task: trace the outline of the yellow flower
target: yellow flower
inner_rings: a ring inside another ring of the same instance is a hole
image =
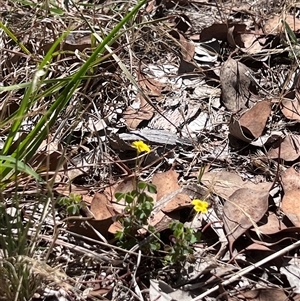
[[[205,213],[207,213],[209,204],[208,203],[208,202],[197,199],[195,199],[191,202],[192,204],[193,206],[194,204],[194,210],[198,212]]]
[[[137,150],[137,153],[138,155],[143,152],[150,152],[150,147],[142,141],[135,141],[130,145]]]

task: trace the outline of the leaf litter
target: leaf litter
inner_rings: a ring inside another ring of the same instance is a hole
[[[55,174],[55,193],[59,196],[78,194],[85,205],[80,209],[80,216],[68,217],[62,208],[53,205],[55,227],[44,225],[43,240],[57,246],[51,250],[52,261],[46,263],[55,266],[62,254],[67,254],[67,261],[75,263],[77,270],[65,262],[65,268],[76,283],[86,285],[80,289],[80,300],[95,298],[114,300],[216,300],[224,296],[229,300],[283,300],[299,298],[299,266],[297,255],[300,219],[299,136],[299,99],[298,68],[300,35],[299,6],[290,1],[282,14],[283,3],[263,4],[249,6],[230,1],[218,4],[204,1],[150,1],[141,15],[150,22],[126,37],[126,48],[121,42],[111,46],[135,78],[147,99],[133,87],[128,79],[108,54],[98,66],[98,71],[76,92],[65,116],[60,116],[56,130],[30,164],[36,170],[47,168]],[[121,250],[115,243],[113,234],[122,227],[117,218],[123,214],[124,205],[115,201],[115,192],[129,192],[134,188],[133,179],[135,172],[138,177],[157,186],[157,194],[153,196],[155,204],[149,221],[165,245],[173,243],[168,227],[171,221],[177,220],[202,233],[201,240],[194,244],[192,257],[174,265],[163,268],[152,258],[141,253],[138,246],[133,250]],[[68,74],[88,57],[94,42],[72,5],[68,13],[62,5],[65,23],[60,23],[51,18],[46,31],[47,39],[41,38],[45,23],[37,21],[37,27],[31,27],[24,21],[33,13],[23,14],[21,18],[30,34],[21,38],[22,43],[38,56],[50,48],[57,35],[65,30],[69,19],[78,23],[79,30],[72,32],[58,50],[65,53],[55,63],[52,79]],[[1,40],[7,45],[2,50],[3,86],[18,84],[30,79],[34,68],[33,62],[24,63],[21,50],[14,50],[3,34]],[[1,102],[8,104],[1,108],[1,118],[12,116],[19,105],[19,93],[1,90]],[[152,152],[144,157],[139,170],[135,170],[135,153],[129,145],[133,140],[142,140],[150,144]],[[108,27],[114,11],[95,3],[98,21]],[[208,201],[210,205],[207,215],[195,216],[191,203],[194,198]],[[18,188],[28,200],[35,187],[26,179],[19,178]],[[24,27],[18,22],[14,22],[2,11],[3,16],[16,34]],[[32,208],[27,201],[23,209],[26,217],[31,215]],[[1,132],[1,140],[6,140],[7,132],[4,126]],[[83,276],[94,263],[91,276]],[[35,121],[28,116],[25,128]],[[14,190],[9,186],[4,195],[12,194]],[[252,269],[248,274],[244,274],[242,267]],[[57,166],[58,160],[63,160],[60,171]],[[131,298],[124,287],[130,287]],[[76,290],[67,293],[73,298]],[[223,284],[216,293],[217,283]],[[10,18],[18,20],[12,12]],[[11,73],[11,65],[17,71]],[[201,174],[204,165],[206,173]],[[84,274],[78,271],[85,268]]]

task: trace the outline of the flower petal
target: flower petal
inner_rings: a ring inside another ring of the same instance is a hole
[[[140,140],[141,141],[134,141],[131,145],[132,147],[136,149],[138,154],[139,154],[143,152],[150,152],[150,148],[147,144]]]
[[[195,199],[191,202],[192,204],[193,206],[194,204],[194,210],[198,212],[205,213],[207,213],[209,204],[208,203],[208,202],[197,199]]]

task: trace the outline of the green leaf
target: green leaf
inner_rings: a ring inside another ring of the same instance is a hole
[[[132,194],[126,193],[124,198],[126,203],[131,204],[134,200],[134,196],[130,195]]]
[[[149,193],[153,193],[153,194],[157,193],[157,189],[155,185],[150,183],[148,185],[148,191]]]
[[[134,196],[134,198],[140,194],[137,190],[133,190],[129,193],[133,198]]]
[[[138,183],[138,187],[140,190],[144,190],[148,185],[148,184],[144,182],[140,182]]]
[[[115,197],[117,201],[118,202],[124,198],[125,196],[125,194],[120,192],[116,192],[115,195]]]
[[[150,242],[150,248],[153,252],[154,251],[160,250],[160,246],[161,247],[159,242],[155,241],[156,242]]]
[[[290,40],[292,44],[297,45],[298,43],[297,38],[295,34],[290,27],[288,23],[284,20],[282,20],[282,22],[286,30],[288,37]]]
[[[115,238],[119,240],[122,240],[124,232],[123,234],[123,231],[117,231],[115,234]]]
[[[146,202],[147,198],[147,197],[145,193],[142,193],[138,196],[137,201],[140,205],[141,204],[145,202]]]
[[[80,203],[82,199],[81,195],[75,194],[74,196],[74,200],[76,203]]]

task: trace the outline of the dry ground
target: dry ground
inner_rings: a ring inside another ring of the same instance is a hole
[[[108,50],[86,75],[34,158],[28,164],[47,180],[48,185],[39,186],[29,178],[21,178],[2,189],[2,203],[13,221],[12,199],[18,197],[24,226],[30,223],[26,238],[39,241],[34,256],[21,259],[30,267],[35,294],[26,300],[268,300],[298,300],[300,291],[300,273],[297,255],[300,220],[299,200],[300,196],[299,158],[300,154],[300,96],[298,74],[299,65],[300,7],[296,1],[161,1],[150,0],[126,26],[124,34],[111,45],[112,55]],[[57,49],[57,54],[49,64],[45,80],[62,80],[73,74],[87,59],[98,42],[91,33],[91,26],[102,39],[136,2],[134,1],[67,2],[45,1],[38,2],[14,1],[0,1],[1,20],[17,38],[17,42],[12,40],[2,26],[0,44],[1,87],[23,84],[32,80],[38,64],[62,32],[71,31]],[[124,207],[115,201],[114,192],[129,192],[132,188],[132,177],[156,184],[155,207],[149,222],[160,236],[162,245],[160,250],[151,252],[142,250],[148,236],[140,232],[140,245],[128,251],[117,246],[114,235],[121,225],[116,221],[123,213]],[[203,235],[192,247],[194,252],[176,264],[163,264],[166,247],[176,243],[168,226],[175,219]],[[0,90],[1,121],[18,111],[25,87],[9,91]],[[22,127],[17,145],[55,99],[55,93],[36,102]],[[136,154],[130,143],[141,139],[150,146],[151,152],[145,155],[137,171],[135,166]],[[58,201],[63,195],[72,198],[80,196],[80,212],[71,213]],[[205,200],[211,204],[207,214],[196,215],[191,205],[191,199]],[[43,225],[37,224],[44,209],[41,196],[51,199]],[[9,122],[0,129],[0,146],[8,138]],[[53,83],[48,82],[37,91],[41,93]],[[1,225],[1,231],[7,235],[7,225]],[[40,231],[38,236],[33,235],[38,225]],[[139,90],[133,83],[132,77],[139,85]]]

